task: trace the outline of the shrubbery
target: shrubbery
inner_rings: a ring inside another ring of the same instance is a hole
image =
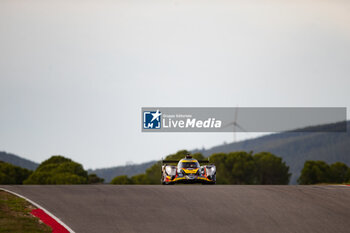
[[[16,166],[13,165],[2,161],[0,161],[0,184],[22,184],[24,180],[28,178],[31,174],[33,172],[27,169]]]
[[[24,184],[77,184],[100,183],[104,180],[96,176],[96,174],[92,174],[88,176],[88,172],[83,169],[82,165],[62,156],[53,156],[41,163],[37,169],[24,181]]]
[[[94,184],[103,183],[104,181],[104,179],[99,177],[95,174],[93,173],[94,174],[89,174],[88,177],[88,183],[90,184]]]
[[[215,164],[217,168],[217,183],[221,184],[288,184],[290,176],[289,168],[281,158],[267,152],[263,152],[253,155],[252,152],[249,153],[242,151],[241,152],[221,153],[214,154],[209,157],[209,160]]]
[[[339,162],[334,163],[329,165],[323,161],[306,161],[299,177],[298,182],[300,184],[308,184],[331,183],[343,183],[350,182],[350,168],[346,164]]]
[[[130,178],[126,175],[120,175],[122,176],[118,176],[114,178],[111,182],[111,184],[118,184],[122,185],[127,184],[132,184],[133,182],[131,178]]]

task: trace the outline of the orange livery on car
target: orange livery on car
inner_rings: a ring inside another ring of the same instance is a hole
[[[203,161],[199,161],[193,158],[189,154],[184,158],[179,161],[171,160],[162,160],[162,172],[161,183],[164,184],[189,183],[216,184],[216,168],[214,164],[209,164],[208,160]],[[205,164],[201,166],[200,163]],[[177,164],[176,166],[172,164]]]

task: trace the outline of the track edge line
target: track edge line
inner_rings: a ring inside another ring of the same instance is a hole
[[[24,199],[33,205],[41,209],[46,212],[49,216],[55,220],[64,227],[71,233],[76,233],[62,221],[57,217],[54,215],[49,211],[40,205],[26,197],[19,194],[10,190],[3,188],[0,187],[0,190],[2,190],[6,192],[10,193]]]

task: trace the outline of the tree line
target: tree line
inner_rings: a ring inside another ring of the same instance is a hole
[[[242,151],[241,152],[219,153],[214,154],[209,157],[209,161],[215,164],[217,168],[217,183],[220,184],[288,184],[290,177],[289,168],[281,158],[267,152],[263,152],[255,154]],[[160,161],[148,169],[147,169],[145,173],[130,177],[126,176],[116,176],[111,182],[111,184],[160,184],[161,174],[161,163]],[[183,150],[165,157],[166,160],[179,160],[185,157],[188,152],[189,151]],[[192,155],[194,159],[202,160],[207,159],[200,153],[196,153]]]
[[[221,153],[216,153],[206,158],[200,153],[192,154],[193,158],[200,160],[209,159],[210,162],[215,164],[217,168],[217,184],[270,184],[274,185],[279,184],[288,184],[290,177],[289,168],[281,158],[269,152],[262,152],[258,153],[239,151],[241,152]],[[44,161],[33,171],[0,161],[0,184],[91,184],[102,183],[105,181],[95,174],[90,174],[84,169],[82,165],[68,158],[61,156],[54,156]],[[298,181],[299,184],[342,183],[350,183],[350,167],[343,163],[337,162],[329,165],[323,161],[312,161],[310,160],[305,162]],[[161,161],[159,161],[146,170],[145,173],[129,177],[125,175],[115,177],[110,184],[160,184],[161,172]],[[182,150],[174,154],[166,156],[165,160],[179,160],[185,157],[188,151]]]
[[[86,170],[83,169],[82,165],[69,159],[62,156],[53,156],[43,162],[33,171],[0,161],[0,184],[86,184],[103,183],[104,179],[100,178],[95,174],[88,174]]]
[[[350,183],[350,168],[345,164],[341,162],[337,162],[330,165],[322,161],[312,161],[310,160],[305,162],[304,166],[298,179],[298,183],[305,185],[311,184],[330,183],[340,184],[343,183]]]
[[[216,153],[206,158],[200,153],[193,154],[193,158],[200,160],[209,159],[209,161],[215,164],[217,168],[217,184],[257,184],[285,185],[289,183],[290,177],[289,168],[282,158],[268,152],[262,152],[258,153],[239,151],[241,152],[221,153]],[[301,184],[340,183],[350,183],[350,167],[340,161],[329,165],[323,161],[310,161],[305,162],[300,176],[297,183]],[[161,172],[161,162],[159,161],[151,167],[144,173],[130,177],[123,175],[115,177],[110,184],[160,184]],[[180,160],[189,152],[185,150],[169,155],[164,160]]]

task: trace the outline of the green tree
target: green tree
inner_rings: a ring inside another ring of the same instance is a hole
[[[124,175],[120,175],[122,176],[118,176],[113,179],[110,183],[113,184],[123,185],[127,184],[131,184],[133,183],[131,179],[128,176]]]
[[[24,180],[23,184],[52,184],[50,178],[53,174],[49,172],[39,172],[35,171],[25,180]]]
[[[227,154],[223,153],[214,154],[208,159],[215,164],[217,168],[217,183],[222,184],[251,184],[254,182],[255,168],[255,163],[251,154],[246,152],[243,151],[239,152],[232,152]]]
[[[345,164],[341,162],[337,162],[329,165],[323,161],[306,161],[303,168],[300,176],[298,180],[298,184],[307,184],[330,183],[343,183],[350,182],[350,168]]]
[[[209,160],[215,164],[217,168],[217,183],[222,184],[288,184],[290,176],[289,168],[281,158],[267,152],[258,153],[253,156],[252,152],[248,153],[243,151],[238,152],[224,153],[219,153],[211,155]]]
[[[22,184],[24,180],[28,178],[31,174],[33,172],[27,169],[17,166],[15,166],[11,164],[1,161],[0,162],[0,184]]]
[[[145,174],[141,174],[145,176],[136,175],[136,177],[133,177],[135,184],[159,184],[161,177],[161,162],[159,161],[146,170]]]
[[[99,177],[95,174],[93,173],[94,174],[89,174],[88,177],[88,183],[90,184],[94,184],[103,183],[104,181],[104,179]]]
[[[258,184],[262,184],[285,185],[289,183],[290,178],[291,174],[289,172],[289,168],[286,164],[286,163],[281,160],[283,159],[268,152],[262,152],[254,155],[254,160],[256,165],[256,169],[255,171],[256,175],[256,179],[255,183]]]
[[[55,155],[44,161],[38,166],[38,168],[43,167],[50,164],[61,164],[67,162],[72,162],[72,160],[63,156],[57,155]]]
[[[53,174],[47,179],[47,183],[50,184],[62,185],[65,184],[86,184],[86,178],[72,173],[62,172],[64,173],[57,173]]]
[[[330,165],[330,171],[329,169],[330,175],[329,179],[331,183],[343,183],[348,181],[349,180],[348,175],[349,169],[347,165],[341,162],[337,162]]]
[[[229,166],[226,162],[228,156],[224,153],[214,153],[216,154],[212,154],[209,158],[209,162],[210,161],[215,164],[216,168],[217,175],[216,176],[216,183],[219,184],[230,184],[230,175],[227,168]]]
[[[56,172],[54,173],[69,173],[74,174],[78,176],[85,177],[86,177],[87,179],[88,175],[87,171],[84,170],[82,165],[78,163],[71,161],[73,162],[66,162],[59,164],[58,165],[54,171]]]
[[[328,164],[327,164],[323,161],[312,161],[310,160],[305,162],[299,178],[298,179],[298,183],[301,184],[309,184],[326,183],[330,182],[330,168]]]
[[[88,184],[88,176],[87,172],[83,169],[82,165],[62,156],[53,156],[41,163],[38,167],[24,182],[24,184]]]
[[[232,165],[231,173],[230,171],[227,171],[231,174],[230,178],[231,176],[230,184],[251,184],[254,182],[255,164],[252,155],[247,153],[248,152],[233,152],[228,154],[228,157],[227,162]]]
[[[141,174],[133,176],[132,176],[131,180],[133,184],[151,184],[146,174]]]

